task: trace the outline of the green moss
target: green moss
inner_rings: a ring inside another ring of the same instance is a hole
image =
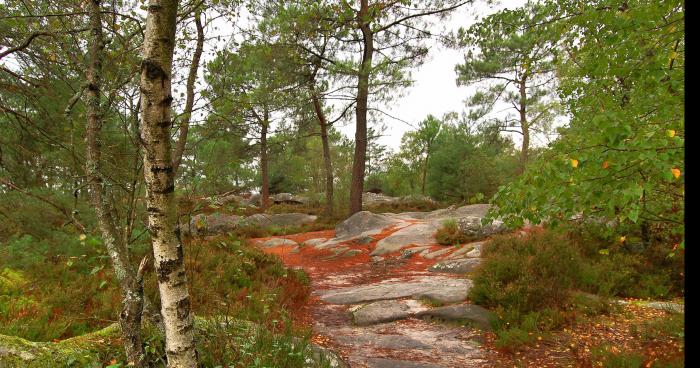
[[[104,361],[108,361],[112,357],[120,356],[121,347],[113,343],[120,333],[120,327],[116,324],[112,324],[104,329],[88,334],[57,342],[32,342],[22,338],[13,336],[0,335],[0,366],[9,368],[20,367],[26,368],[63,367],[102,367]]]

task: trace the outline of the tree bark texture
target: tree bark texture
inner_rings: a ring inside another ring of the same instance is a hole
[[[106,197],[106,192],[101,171],[101,143],[100,134],[103,123],[101,107],[102,69],[104,41],[102,25],[101,8],[100,0],[90,0],[90,17],[91,37],[89,49],[89,62],[87,74],[87,93],[86,166],[86,170],[90,193],[90,201],[95,210],[98,225],[103,241],[111,260],[122,293],[122,310],[120,314],[120,322],[126,355],[129,362],[138,367],[143,366],[144,354],[141,336],[141,319],[143,308],[143,288],[130,261],[126,244],[119,235],[112,213],[112,207]]]
[[[173,168],[177,176],[182,157],[185,149],[194,101],[195,92],[194,91],[194,85],[196,80],[204,42],[204,31],[201,19],[201,13],[199,10],[195,12],[194,20],[197,31],[197,42],[190,66],[186,86],[186,99],[185,108],[181,119],[177,142],[173,154]]]
[[[269,123],[269,112],[267,108],[265,108],[263,114],[263,119],[261,123],[260,152],[261,180],[261,207],[263,210],[269,207],[269,198],[270,194],[269,189],[269,180],[267,140],[267,136]]]
[[[521,128],[523,135],[523,140],[521,149],[520,160],[520,173],[524,172],[526,164],[528,160],[529,141],[530,141],[529,123],[527,119],[526,110],[527,101],[526,84],[526,79],[524,76],[520,83],[519,87],[520,97],[520,107],[519,111],[520,115],[520,122]]]
[[[326,189],[325,194],[326,200],[324,213],[328,218],[332,218],[333,214],[334,178],[331,158],[330,153],[330,147],[328,139],[328,123],[326,118],[319,98],[314,87],[315,81],[311,79],[309,86],[309,88],[315,112],[319,122],[323,153],[324,165],[326,177],[325,183]]]
[[[356,125],[354,158],[352,170],[352,178],[350,192],[350,207],[349,216],[362,210],[362,196],[364,187],[365,167],[367,148],[367,119],[369,86],[369,82],[372,65],[372,59],[374,50],[373,37],[374,36],[370,28],[370,17],[368,4],[368,0],[360,0],[360,9],[357,15],[358,28],[361,30],[363,37],[363,54],[358,79],[358,86],[356,112]]]
[[[173,166],[171,140],[171,104],[173,99],[171,93],[171,80],[178,0],[149,0],[147,14],[140,79],[141,95],[141,138],[144,150],[144,172],[149,231],[151,236],[155,268],[161,302],[161,312],[165,329],[166,345],[165,347],[169,368],[197,367],[197,357],[194,340],[193,318],[190,309],[190,301],[184,264],[184,254],[177,219],[174,186],[175,172]]]

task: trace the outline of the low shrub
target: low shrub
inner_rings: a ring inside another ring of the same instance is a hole
[[[475,238],[462,234],[459,229],[456,219],[447,219],[442,222],[442,226],[438,229],[435,235],[436,240],[438,244],[445,245],[455,245],[467,243],[475,240]]]

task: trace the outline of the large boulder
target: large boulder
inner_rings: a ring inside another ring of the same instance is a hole
[[[241,218],[240,216],[224,214],[222,213],[214,213],[210,214],[199,214],[192,217],[189,224],[189,230],[193,236],[204,236],[222,234],[230,232],[234,230],[239,226]]]
[[[482,225],[482,217],[472,216],[466,216],[458,219],[457,224],[460,233],[469,237],[476,238],[482,238],[506,231],[506,227],[502,221],[498,220],[493,220],[490,224]]]
[[[404,227],[378,242],[376,247],[370,255],[382,255],[400,250],[404,248],[412,245],[421,246],[436,244],[435,235],[437,228],[435,225],[428,223],[420,223]]]
[[[335,231],[335,235],[337,239],[348,240],[355,237],[379,234],[387,227],[397,224],[400,220],[388,217],[388,216],[377,214],[367,211],[361,211],[354,214],[350,217],[336,226]]]
[[[241,225],[250,226],[256,226],[265,227],[269,226],[288,227],[300,226],[306,224],[316,221],[317,216],[300,213],[285,213],[281,214],[255,214],[245,218],[246,219],[241,220]]]

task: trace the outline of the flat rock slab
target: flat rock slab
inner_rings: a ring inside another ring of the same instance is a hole
[[[267,240],[262,243],[262,246],[268,248],[283,246],[296,246],[299,244],[298,243],[294,241],[289,239],[279,238],[274,238]]]
[[[392,359],[380,358],[369,358],[366,362],[369,368],[375,368],[447,368],[446,366],[433,364],[431,363],[426,363],[410,361]]]
[[[368,304],[352,312],[354,323],[360,326],[384,323],[406,318],[428,310],[429,308],[425,306],[420,302],[416,300],[383,300]]]
[[[481,258],[467,258],[469,259],[464,259],[446,260],[435,264],[428,269],[429,271],[434,272],[441,272],[459,274],[464,274],[469,273],[475,270],[481,263]]]
[[[355,304],[372,301],[405,298],[411,297],[417,299],[427,295],[433,296],[436,300],[449,302],[465,300],[468,292],[472,285],[471,280],[434,276],[424,276],[409,281],[391,280],[386,280],[380,283],[356,286],[337,289],[320,291],[319,293],[322,300],[331,304]]]
[[[451,321],[463,320],[467,320],[482,329],[490,330],[491,328],[490,320],[492,317],[492,313],[486,309],[477,305],[469,304],[463,304],[459,305],[446,306],[430,309],[417,313],[417,317],[424,317],[429,316]]]
[[[454,248],[444,248],[446,249],[441,249],[436,251],[424,254],[423,257],[427,259],[434,259],[441,256],[446,254],[450,252]]]
[[[325,242],[329,239],[325,238],[316,238],[314,239],[310,239],[303,242],[303,245],[306,246],[316,246]]]
[[[397,251],[410,246],[414,245],[418,246],[436,244],[435,234],[438,228],[434,224],[426,223],[419,223],[404,227],[378,242],[376,247],[370,255],[381,255]]]

